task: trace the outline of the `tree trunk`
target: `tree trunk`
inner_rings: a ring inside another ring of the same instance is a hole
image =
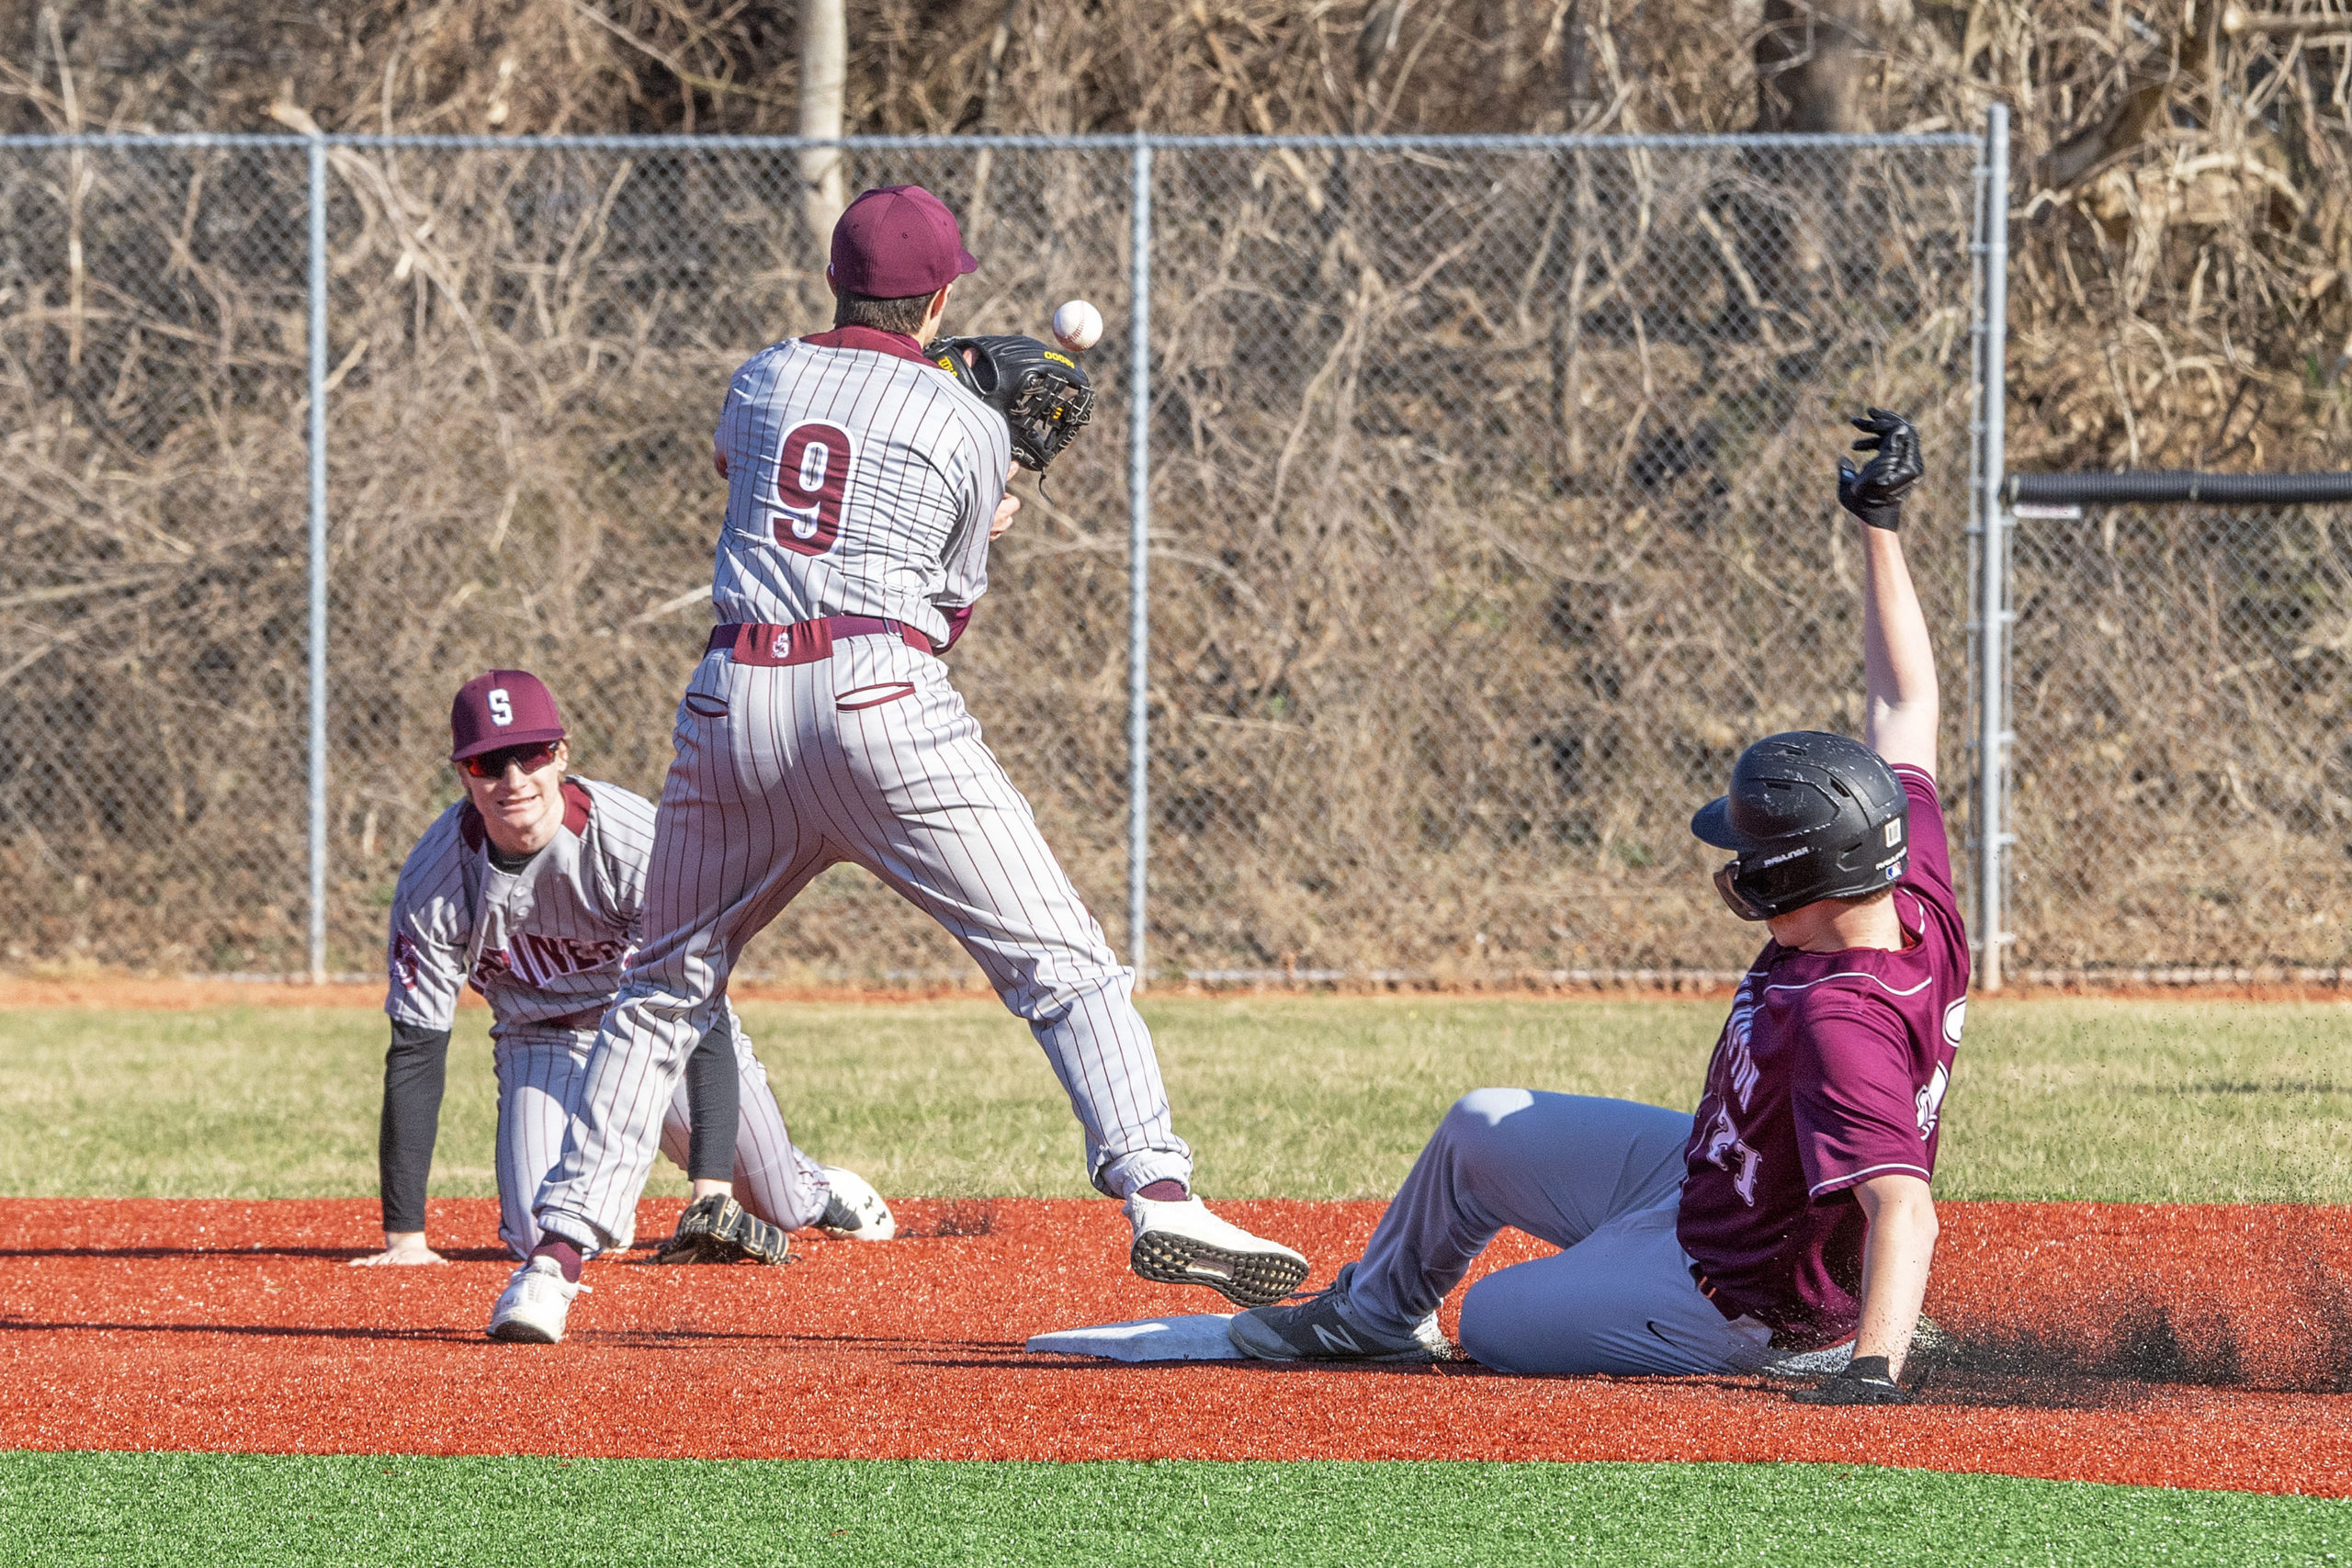
[[[1568,0],[1562,24],[1559,80],[1565,108],[1565,128],[1572,131],[1583,125],[1597,105],[1589,41],[1578,0]]]
[[[844,0],[802,0],[799,134],[810,138],[837,139],[843,135],[846,63],[846,27]],[[800,156],[805,213],[809,228],[820,244],[828,244],[834,226],[847,203],[845,165],[839,148],[804,150]]]
[[[2110,159],[2135,147],[2165,124],[2165,113],[2177,85],[2192,90],[2210,64],[2218,18],[2211,7],[2191,7],[2171,52],[2142,62],[2131,71],[2129,89],[2104,118],[2064,140],[2041,160],[2034,175],[2037,186],[2053,190],[2068,187]]]
[[[1865,0],[1764,0],[1762,28],[1753,50],[1758,93],[1758,130],[1767,132],[1849,132],[1859,129],[1857,117],[1860,74],[1857,44],[1866,37],[1861,27]]]
[[[1357,68],[1357,99],[1354,110],[1354,129],[1359,131],[1378,130],[1375,112],[1378,73],[1397,43],[1404,14],[1411,0],[1373,0],[1360,27],[1355,47]]]

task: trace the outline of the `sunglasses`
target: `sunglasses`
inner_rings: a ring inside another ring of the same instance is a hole
[[[484,780],[502,778],[510,765],[519,768],[526,774],[533,773],[548,765],[555,756],[556,742],[537,742],[479,754],[461,760],[457,765],[472,777]]]

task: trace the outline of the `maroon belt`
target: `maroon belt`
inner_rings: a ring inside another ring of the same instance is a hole
[[[829,658],[836,639],[874,636],[895,636],[910,647],[927,653],[934,652],[931,639],[918,629],[892,620],[863,615],[838,615],[787,625],[759,623],[721,623],[712,629],[706,651],[727,651],[737,663],[763,667],[796,666]]]

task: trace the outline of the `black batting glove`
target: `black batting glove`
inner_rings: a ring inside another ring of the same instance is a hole
[[[1792,1392],[1790,1397],[1796,1402],[1821,1405],[1877,1405],[1908,1404],[1915,1397],[1892,1377],[1887,1356],[1855,1357],[1847,1367],[1814,1389]]]
[[[1922,476],[1923,468],[1917,431],[1903,415],[1872,407],[1850,423],[1867,434],[1854,444],[1853,450],[1875,454],[1858,470],[1849,457],[1838,458],[1838,497],[1840,504],[1870,526],[1895,532],[1901,525],[1901,501]]]

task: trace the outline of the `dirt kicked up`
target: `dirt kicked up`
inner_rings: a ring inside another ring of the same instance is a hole
[[[1930,1310],[1964,1345],[1917,1406],[1855,1410],[1797,1406],[1769,1380],[1512,1380],[1464,1364],[1406,1370],[1317,1370],[1227,1363],[1142,1367],[1024,1354],[1025,1337],[1048,1329],[1223,1306],[1210,1292],[1148,1285],[1125,1272],[1125,1224],[1109,1201],[907,1201],[899,1241],[874,1246],[807,1238],[786,1269],[657,1269],[617,1260],[593,1265],[566,1342],[553,1348],[495,1345],[481,1330],[506,1269],[490,1201],[435,1202],[431,1224],[455,1255],[446,1269],[349,1269],[377,1222],[374,1203],[0,1200],[0,1448],[803,1458],[1836,1461],[2093,1481],[2352,1496],[2352,1210],[1947,1203]],[[1306,1250],[1321,1281],[1363,1245],[1377,1204],[1230,1204],[1235,1218]],[[1508,1234],[1485,1261],[1495,1267],[1544,1250]],[[648,1202],[642,1228],[666,1234],[678,1205]]]

